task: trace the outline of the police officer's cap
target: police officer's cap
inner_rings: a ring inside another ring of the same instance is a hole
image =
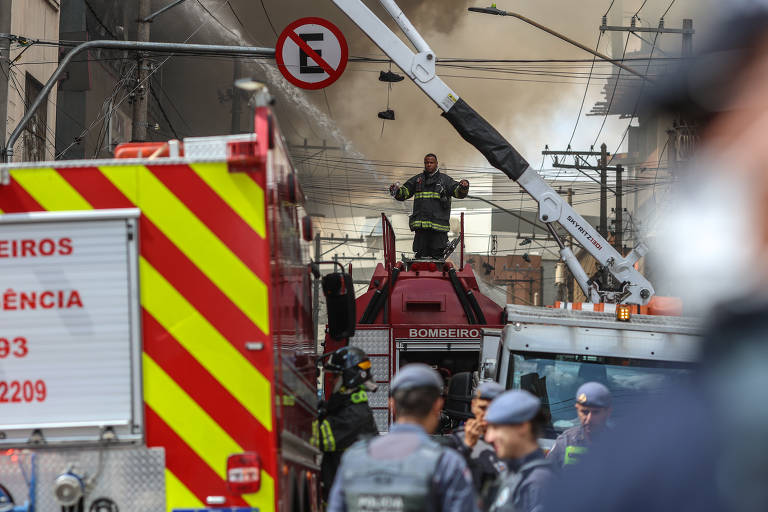
[[[478,385],[475,391],[474,397],[480,399],[489,400],[493,400],[499,395],[505,391],[504,387],[496,382],[490,381],[486,381],[488,382],[483,382]]]
[[[439,390],[443,390],[443,381],[439,374],[428,365],[421,363],[412,363],[402,367],[393,378],[390,388],[390,395],[398,390],[425,387],[433,387]]]
[[[520,424],[533,419],[538,413],[541,407],[541,403],[539,399],[527,391],[521,390],[510,390],[501,394],[491,402],[485,417],[488,423],[492,424],[511,425]]]
[[[576,396],[576,403],[589,407],[602,408],[607,408],[611,406],[611,396],[610,392],[603,384],[596,382],[587,382],[578,388]]]

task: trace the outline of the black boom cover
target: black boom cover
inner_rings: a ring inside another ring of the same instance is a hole
[[[326,299],[328,318],[328,328],[330,336],[337,340],[348,338],[354,336],[356,319],[355,296],[352,278],[350,274],[333,273],[324,276],[322,280],[322,288]]]

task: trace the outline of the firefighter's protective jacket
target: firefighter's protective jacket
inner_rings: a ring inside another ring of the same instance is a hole
[[[394,197],[401,202],[414,197],[413,213],[410,217],[409,226],[412,231],[421,230],[432,230],[442,232],[450,232],[450,224],[451,198],[465,198],[468,193],[468,188],[461,187],[459,183],[437,169],[433,174],[429,175],[425,171],[411,178],[397,190]]]
[[[318,419],[313,422],[311,443],[323,452],[323,457],[321,469],[321,476],[324,486],[323,493],[325,497],[329,491],[340,463],[343,452],[358,440],[378,434],[378,429],[368,402],[368,395],[362,387],[357,391],[353,393],[335,392],[327,402],[321,406]]]

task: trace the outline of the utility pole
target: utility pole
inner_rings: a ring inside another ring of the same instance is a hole
[[[683,28],[682,41],[682,49],[681,53],[683,57],[691,57],[693,53],[693,19],[683,19],[683,23],[682,28]]]
[[[574,284],[576,280],[573,276],[569,276],[572,278],[566,280],[565,284],[565,288],[567,295],[568,302],[573,302],[573,290]],[[573,207],[573,189],[569,187],[568,192],[568,205]],[[573,251],[573,236],[569,232],[568,237],[568,245]],[[566,272],[570,273],[571,271],[566,266]]]
[[[607,239],[608,231],[607,224],[607,147],[604,142],[601,146],[601,153],[599,166],[600,170],[600,222],[598,231],[603,237]]]
[[[320,280],[321,279],[315,278],[313,284],[313,314],[314,336],[318,339],[319,316],[320,306],[319,302]],[[314,261],[320,261],[321,247],[321,238],[319,233],[316,233],[314,241]]]
[[[0,148],[5,148],[6,137],[7,133],[7,116],[10,64],[10,41],[12,0],[0,0],[0,34],[8,34],[8,36],[0,36]]]
[[[134,91],[133,104],[132,127],[132,141],[138,142],[147,141],[148,115],[148,83],[145,83],[149,75],[148,71],[149,63],[145,53],[139,52],[136,75],[136,86]],[[138,0],[137,41],[142,42],[148,42],[150,39],[150,21],[145,20],[151,15],[151,4],[150,0]]]
[[[616,183],[615,187],[616,191],[616,214],[615,241],[614,246],[620,255],[624,256],[623,245],[623,203],[622,196],[623,186],[622,182],[623,178],[623,166],[617,164],[616,169]]]

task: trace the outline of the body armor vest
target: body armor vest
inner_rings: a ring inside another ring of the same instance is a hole
[[[525,464],[516,472],[510,472],[502,477],[502,481],[495,499],[488,512],[516,512],[515,503],[517,500],[519,489],[524,482],[531,471],[538,467],[551,467],[551,462],[545,459],[535,459]]]
[[[424,442],[408,455],[397,459],[384,459],[372,457],[369,450],[370,440],[358,442],[347,450],[342,467],[342,482],[348,512],[408,512],[439,511],[433,487],[433,477],[444,449],[432,441]]]

